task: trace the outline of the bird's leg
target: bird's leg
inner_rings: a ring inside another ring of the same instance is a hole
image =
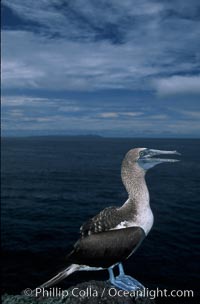
[[[116,281],[116,279],[114,275],[113,268],[113,266],[112,266],[108,268],[109,274],[109,279],[111,284],[121,289],[126,290],[127,290],[126,287],[126,286],[122,281],[120,286],[119,287]]]
[[[120,277],[121,276],[125,275],[122,263],[120,263],[118,264],[119,272]]]
[[[115,281],[115,279],[113,271],[113,267],[109,267],[108,269],[109,273],[109,279],[112,285]]]
[[[126,275],[125,275],[122,263],[120,263],[118,264],[119,270],[119,274],[116,278],[116,282],[120,284],[122,283],[122,284],[126,286],[126,288],[125,290],[133,291],[139,289],[144,289],[144,286],[138,281],[130,276]]]
[[[110,280],[111,284],[119,288],[120,289],[127,291],[132,291],[144,289],[144,286],[139,282],[135,279],[130,276],[126,275],[125,275],[123,267],[121,263],[118,265],[119,269],[119,275],[116,277],[114,277],[114,275],[113,271],[111,267],[108,269],[109,271],[110,276]]]

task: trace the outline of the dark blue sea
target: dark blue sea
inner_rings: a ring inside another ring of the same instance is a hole
[[[200,139],[131,139],[88,137],[32,137],[28,138],[2,138],[2,243],[3,293],[15,294],[28,287],[33,288],[47,280],[65,265],[65,257],[79,236],[79,228],[81,224],[107,206],[120,206],[127,198],[127,194],[122,184],[120,176],[120,168],[123,157],[128,150],[134,147],[144,147],[168,150],[177,150],[182,154],[180,162],[162,164],[150,170],[147,174],[146,178],[150,194],[152,208],[155,218],[154,226],[147,238],[138,250],[124,265],[126,272],[136,278],[149,288],[188,289],[198,290],[200,280],[199,257],[200,253],[199,240],[200,198]],[[109,276],[105,270],[100,272],[86,272],[76,273],[66,279],[60,286],[67,287],[85,280],[96,279],[106,280]],[[191,303],[187,300],[180,303]]]

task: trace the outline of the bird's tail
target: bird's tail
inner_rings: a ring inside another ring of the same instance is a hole
[[[67,277],[74,272],[78,271],[81,267],[81,265],[75,264],[71,264],[69,267],[60,272],[55,276],[35,289],[32,294],[36,294],[44,288],[47,288],[61,281]]]

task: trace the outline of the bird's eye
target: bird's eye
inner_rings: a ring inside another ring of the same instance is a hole
[[[145,151],[140,151],[139,155],[141,156],[139,157],[143,157],[145,155]]]

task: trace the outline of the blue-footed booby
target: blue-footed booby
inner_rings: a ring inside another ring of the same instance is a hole
[[[80,239],[76,242],[72,251],[67,256],[67,261],[70,265],[51,279],[40,286],[39,288],[47,288],[57,283],[76,271],[89,270],[97,270],[108,269],[111,284],[121,289],[131,291],[144,288],[144,286],[132,277],[125,275],[123,268],[122,263],[132,255],[140,245],[151,229],[153,224],[154,219],[150,204],[149,192],[145,180],[145,175],[148,170],[158,164],[165,162],[176,162],[177,160],[173,159],[155,158],[154,156],[165,154],[180,154],[175,151],[166,151],[144,148],[137,148],[129,150],[123,160],[121,168],[121,177],[128,194],[128,200],[120,207],[110,207],[106,208],[81,226],[80,231],[81,235]],[[119,274],[116,278],[113,271],[114,266],[119,266]]]

